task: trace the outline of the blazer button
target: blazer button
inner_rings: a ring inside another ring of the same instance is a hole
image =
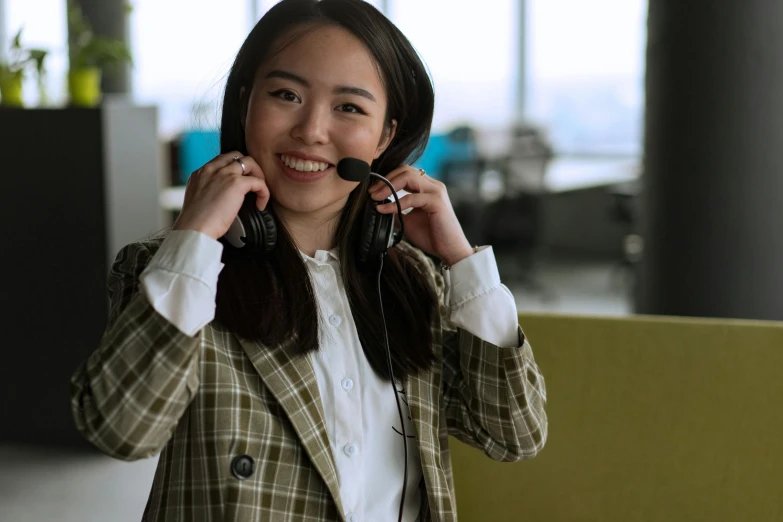
[[[248,478],[253,474],[254,468],[254,462],[252,458],[247,455],[241,455],[234,458],[231,466],[233,475],[240,480],[244,480]]]

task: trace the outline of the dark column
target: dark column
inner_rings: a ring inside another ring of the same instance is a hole
[[[641,222],[646,248],[640,267],[636,312],[642,313],[783,320],[783,3],[766,0],[650,0],[648,27],[645,150]]]
[[[76,0],[77,4],[81,6],[84,16],[92,26],[95,33],[103,36],[122,40],[129,44],[129,30],[127,6],[127,0]],[[130,68],[126,63],[112,68],[109,74],[104,73],[103,88],[104,93],[117,93],[122,94],[131,92]]]

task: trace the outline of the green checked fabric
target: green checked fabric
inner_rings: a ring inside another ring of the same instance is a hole
[[[335,466],[328,439],[322,404],[310,356],[292,356],[290,345],[269,346],[239,338],[214,321],[192,338],[182,333],[153,309],[139,290],[139,277],[159,246],[161,239],[130,244],[120,251],[109,274],[110,321],[98,348],[75,372],[71,381],[72,411],[77,427],[88,441],[109,456],[129,461],[161,454],[143,520],[181,522],[255,521],[304,522],[344,520]],[[520,348],[499,348],[464,331],[445,328],[445,321],[434,322],[434,350],[443,364],[404,383],[418,442],[423,471],[421,521],[457,521],[457,514],[448,443],[450,434],[501,462],[534,457],[543,447],[547,434],[545,382],[520,328]],[[442,297],[444,284],[433,263],[418,250],[404,243],[397,246],[418,259]]]

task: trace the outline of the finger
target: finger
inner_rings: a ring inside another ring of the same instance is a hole
[[[240,160],[244,166],[245,175],[251,175],[265,179],[264,174],[259,164],[250,156],[244,156],[240,158]],[[241,166],[238,161],[233,161],[234,164]]]
[[[406,172],[413,171],[419,171],[412,166],[404,164],[398,167],[387,174],[387,178],[394,178]]]
[[[405,190],[410,193],[426,193],[435,192],[437,187],[430,178],[424,176],[417,170],[407,170],[397,174],[393,179],[389,180],[394,187],[395,191]],[[379,189],[369,192],[374,200],[381,200],[391,195],[391,190],[384,183]]]
[[[188,178],[188,185],[192,184],[201,185],[207,184],[214,175],[222,171],[225,175],[230,172],[233,174],[242,173],[242,169],[238,162],[233,158],[241,158],[244,164],[246,161],[240,152],[235,151],[217,156],[197,170]],[[228,172],[223,170],[228,168]]]
[[[401,166],[391,171],[384,176],[387,180],[391,181],[411,168],[410,166],[406,165],[401,165]],[[386,184],[381,181],[376,179],[371,185],[370,192],[374,191],[386,186]]]
[[[220,154],[207,163],[200,169],[196,172],[202,172],[207,173],[216,172],[229,165],[234,161],[234,157],[243,158],[244,161],[245,156],[239,151],[233,151],[228,153]]]
[[[404,215],[408,209],[420,209],[430,214],[436,213],[439,210],[440,200],[436,195],[428,193],[412,193],[407,195],[399,200],[401,209]],[[383,214],[397,214],[398,212],[396,201],[376,206],[377,210]]]
[[[386,186],[381,179],[374,178],[370,178],[368,191],[372,192],[379,189],[383,186]],[[391,171],[382,177],[388,180],[390,180],[394,177],[401,171],[404,169],[405,165],[403,165]]]
[[[423,169],[416,168],[408,165],[404,165],[396,169],[388,174],[387,179],[395,180],[401,177],[409,177],[419,179],[422,181],[428,180],[429,181],[434,181],[433,179],[427,176]]]
[[[241,182],[243,185],[243,192],[246,194],[252,192],[256,193],[256,205],[259,210],[264,210],[270,199],[270,191],[265,181],[261,178],[254,176],[241,176]]]
[[[261,179],[265,179],[265,175],[255,160],[249,156],[245,156],[235,160],[233,159],[226,165],[215,173],[219,174],[237,176],[253,176]]]

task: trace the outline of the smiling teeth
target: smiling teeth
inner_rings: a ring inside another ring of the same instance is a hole
[[[303,160],[283,155],[281,155],[281,159],[286,166],[301,172],[317,172],[325,170],[329,167],[329,163],[307,160]]]

